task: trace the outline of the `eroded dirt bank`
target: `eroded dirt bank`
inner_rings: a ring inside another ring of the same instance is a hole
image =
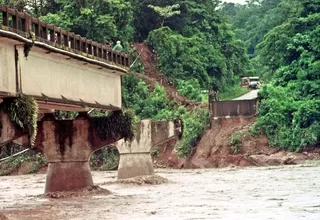
[[[237,168],[186,170],[157,170],[157,174],[168,179],[168,183],[157,185],[137,185],[123,184],[115,182],[116,172],[93,172],[94,182],[101,187],[111,191],[111,194],[105,194],[80,197],[74,197],[66,199],[50,199],[42,197],[44,188],[45,174],[0,177],[0,211],[10,220],[51,220],[59,219],[68,220],[129,219],[221,219],[229,220],[240,219],[262,219],[281,220],[285,219],[306,220],[320,220],[320,163],[315,161],[309,164],[292,166]]]
[[[194,150],[192,156],[186,159],[182,159],[177,156],[177,152],[174,148],[174,143],[165,144],[157,147],[157,153],[153,158],[156,165],[161,166],[177,168],[220,168],[232,166],[238,166],[242,167],[251,166],[267,166],[289,164],[298,164],[308,160],[320,160],[320,148],[316,149],[307,150],[301,153],[288,152],[277,148],[271,148],[265,135],[253,136],[249,133],[249,129],[253,127],[253,124],[256,119],[254,116],[250,118],[234,118],[213,120],[212,127],[205,131],[200,141]],[[238,134],[237,143],[232,143],[232,138],[236,138]]]
[[[218,168],[232,166],[263,166],[287,164],[298,164],[306,160],[320,160],[320,147],[316,150],[308,150],[302,153],[291,153],[275,148],[270,148],[266,136],[257,137],[253,137],[248,134],[248,130],[252,125],[256,118],[233,118],[214,121],[212,128],[204,133],[200,142],[194,150],[192,156],[187,159],[181,159],[177,157],[177,153],[174,148],[175,143],[173,142],[158,146],[157,152],[154,151],[153,157],[155,165],[159,167],[188,168]],[[136,43],[135,48],[141,59],[142,64],[144,67],[144,74],[136,73],[135,75],[143,80],[153,88],[156,82],[164,87],[170,100],[175,100],[179,105],[183,105],[188,108],[192,108],[196,106],[207,108],[208,104],[199,103],[189,100],[177,92],[173,84],[161,73],[157,67],[157,61],[156,56],[151,47],[143,43]],[[238,132],[242,134],[240,143],[237,150],[232,149],[235,147],[231,143],[232,136]],[[248,93],[235,99],[251,99],[257,96],[258,90],[253,90]]]

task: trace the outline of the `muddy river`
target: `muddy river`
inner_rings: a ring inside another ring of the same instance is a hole
[[[211,169],[205,170],[174,170],[164,169],[156,170],[157,175],[167,178],[170,182],[159,185],[138,185],[118,183],[114,183],[116,179],[116,172],[93,172],[94,183],[111,191],[110,195],[101,194],[88,196],[59,199],[46,198],[42,196],[46,176],[41,174],[32,175],[0,177],[0,211],[11,220],[34,220],[38,219],[45,220],[70,220],[131,219],[224,219],[229,220],[248,219],[297,220],[295,219],[320,220],[320,161],[316,162],[309,162],[303,165],[274,167]]]

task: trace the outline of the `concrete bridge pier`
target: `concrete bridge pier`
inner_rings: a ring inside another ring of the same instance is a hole
[[[46,181],[45,189],[45,193],[49,192],[62,191],[68,191],[78,189],[89,186],[93,186],[93,181],[88,161],[84,162],[70,162],[63,161],[65,162],[48,162],[48,167]]]
[[[128,141],[121,140],[116,143],[116,146],[119,151],[120,155],[120,159],[118,169],[118,179],[123,179],[132,178],[138,176],[149,175],[153,175],[154,171],[152,159],[150,152],[151,148],[156,145],[160,144],[175,138],[179,138],[182,133],[182,126],[180,120],[174,121],[152,121],[149,119],[143,120],[137,124],[137,128],[135,136],[132,142]]]
[[[110,138],[106,140],[101,140],[90,127],[88,118],[78,118],[74,120],[55,120],[51,117],[47,117],[38,123],[38,132],[35,146],[44,153],[48,163],[48,167],[46,181],[45,192],[66,191],[74,190],[93,185],[93,181],[89,165],[89,161],[91,153],[100,148],[108,145],[115,141]]]

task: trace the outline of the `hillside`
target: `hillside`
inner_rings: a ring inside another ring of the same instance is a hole
[[[170,100],[174,100],[179,105],[183,105],[187,107],[190,106],[207,106],[206,104],[202,104],[198,102],[191,100],[184,96],[178,93],[173,83],[169,81],[165,75],[159,70],[157,60],[157,56],[152,50],[152,48],[144,43],[134,43],[134,47],[136,51],[140,56],[140,60],[144,68],[144,74],[139,73],[135,71],[135,76],[142,79],[152,88],[154,88],[154,84],[157,83],[163,86]]]
[[[193,149],[189,157],[182,159],[178,157],[178,152],[175,147],[180,144],[175,141],[171,141],[160,146],[155,147],[152,151],[154,162],[156,166],[178,168],[221,168],[231,166],[238,166],[242,167],[249,166],[268,166],[273,165],[296,164],[302,163],[307,160],[320,159],[320,150],[316,148],[309,148],[300,153],[289,152],[280,148],[274,148],[270,147],[268,139],[265,135],[254,136],[249,133],[249,129],[252,129],[257,118],[253,117],[250,118],[237,118],[213,120],[211,128],[207,128],[202,135],[200,140]],[[164,87],[170,99],[177,101],[181,105],[185,105],[191,107],[195,107],[199,106],[207,108],[207,104],[201,104],[187,100],[187,98],[177,93],[175,88],[164,75],[157,69],[157,55],[153,53],[149,46],[142,43],[135,44],[136,52],[141,54],[141,59],[145,72],[144,74],[135,73],[136,76],[142,79],[151,86],[156,82]],[[235,99],[242,99],[251,98],[251,95],[256,96],[257,90],[254,90],[245,95]],[[233,144],[231,139],[236,139]],[[177,94],[176,96],[171,94]]]
[[[271,148],[265,135],[256,136],[252,136],[248,131],[253,125],[256,118],[252,117],[253,118],[238,118],[214,120],[211,128],[206,130],[203,134],[200,141],[194,149],[192,154],[189,158],[182,159],[177,156],[177,152],[173,147],[175,143],[168,143],[153,149],[153,158],[156,165],[161,167],[184,168],[220,168],[232,166],[238,166],[242,167],[249,166],[262,166],[296,164],[302,163],[308,160],[320,160],[320,150],[317,148],[312,148],[306,149],[300,153],[295,153],[286,151],[279,148]],[[237,139],[236,144],[232,144],[232,138]]]

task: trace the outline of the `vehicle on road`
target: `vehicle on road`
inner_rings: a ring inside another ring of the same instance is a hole
[[[255,76],[256,77],[243,77],[241,80],[241,85],[242,87],[246,87],[250,89],[259,89],[261,87],[261,83],[260,82],[259,77]]]

